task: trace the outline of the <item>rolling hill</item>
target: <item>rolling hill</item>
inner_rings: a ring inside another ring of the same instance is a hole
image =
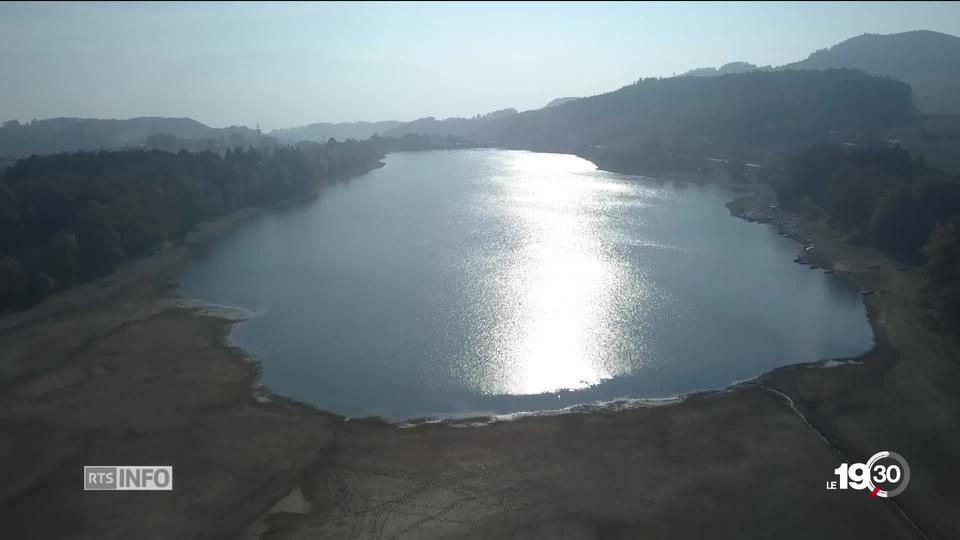
[[[868,74],[891,77],[908,83],[913,87],[915,104],[920,111],[926,113],[960,113],[960,37],[927,30],[919,30],[892,34],[864,34],[844,41],[829,48],[816,51],[803,60],[783,65],[778,68],[760,67],[743,62],[734,62],[719,68],[700,68],[687,72],[682,76],[713,76],[756,69],[805,70],[818,70],[838,68],[860,69]]]
[[[713,77],[648,78],[615,91],[533,111],[493,114],[473,119],[421,120],[404,125],[386,134],[414,132],[429,135],[454,136],[516,148],[583,153],[595,147],[631,149],[652,154],[678,153],[703,155],[709,153],[753,152],[758,154],[774,147],[822,140],[830,134],[866,133],[902,124],[913,116],[910,85],[891,79],[871,76],[857,70],[785,71],[757,71]]]
[[[931,31],[921,30],[887,35],[866,34],[849,39],[830,48],[814,52],[807,59],[783,66],[784,69],[822,69],[842,67],[860,69],[870,74],[893,77],[913,85],[916,105],[920,111],[934,113],[960,113],[960,37]]]
[[[269,134],[282,142],[294,143],[302,141],[326,142],[331,138],[341,141],[348,139],[364,140],[374,135],[378,135],[404,124],[399,121],[388,121],[368,122],[363,121],[359,122],[329,123],[315,123],[303,126],[274,130]]]
[[[168,150],[184,148],[193,150],[216,149],[226,146],[259,146],[267,142],[265,137],[255,130],[245,127],[212,128],[189,118],[140,117],[129,119],[106,119],[56,118],[20,123],[15,120],[5,122],[0,128],[0,159],[15,159],[32,155],[89,150],[152,147]]]

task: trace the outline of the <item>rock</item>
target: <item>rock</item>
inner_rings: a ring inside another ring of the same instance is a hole
[[[810,267],[808,268],[815,270],[819,268],[817,265],[810,265]]]

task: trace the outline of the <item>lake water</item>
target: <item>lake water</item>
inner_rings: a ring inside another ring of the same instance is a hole
[[[377,415],[393,418],[546,410],[625,397],[654,398],[725,386],[783,365],[829,357],[851,357],[871,348],[874,339],[858,292],[838,278],[791,262],[802,247],[768,227],[733,218],[724,205],[733,196],[721,187],[685,185],[599,171],[593,164],[576,156],[496,150],[461,150],[389,154],[385,167],[325,189],[317,200],[251,221],[198,256],[181,277],[180,293],[185,297],[247,309],[255,316],[235,326],[229,339],[262,360],[263,383],[273,391],[349,417]]]

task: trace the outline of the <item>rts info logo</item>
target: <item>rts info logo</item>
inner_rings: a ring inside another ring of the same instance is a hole
[[[833,473],[838,476],[839,481],[827,481],[826,490],[841,490],[852,489],[869,491],[870,497],[894,497],[902,493],[910,482],[910,468],[905,459],[899,453],[888,451],[882,451],[875,454],[865,463],[842,463]]]

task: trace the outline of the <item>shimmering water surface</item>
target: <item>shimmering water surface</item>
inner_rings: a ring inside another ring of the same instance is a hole
[[[390,154],[385,167],[326,189],[317,200],[250,222],[200,255],[181,277],[181,293],[186,297],[248,309],[255,316],[235,326],[230,340],[263,360],[263,383],[276,392],[349,416],[380,415],[392,418],[538,410],[625,397],[664,397],[702,389],[719,388],[788,363],[860,354],[873,344],[859,293],[837,278],[792,263],[801,246],[777,235],[773,228],[732,218],[724,206],[732,194],[716,186],[696,187],[598,171],[593,164],[576,156],[493,150],[465,150]]]

